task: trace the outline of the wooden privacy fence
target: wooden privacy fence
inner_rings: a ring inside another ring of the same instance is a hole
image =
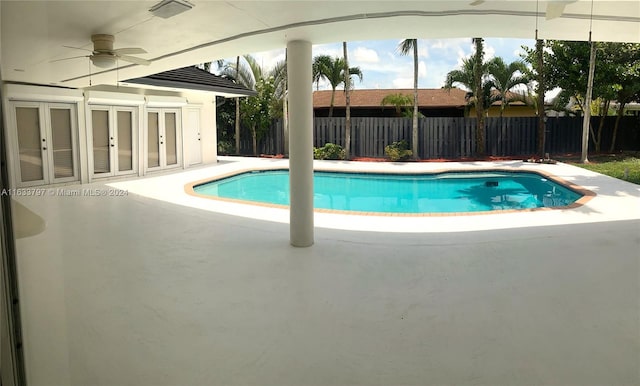
[[[455,158],[475,157],[476,153],[476,119],[460,117],[428,117],[419,119],[418,136],[418,157],[422,159]],[[485,140],[487,155],[498,156],[529,156],[537,153],[537,117],[492,117],[486,119]],[[401,139],[411,143],[412,122],[411,118],[380,118],[357,117],[351,119],[351,147],[350,152],[352,157],[385,157],[384,147]],[[581,151],[582,117],[560,117],[547,119],[545,134],[545,152],[552,154],[575,153]],[[327,143],[345,145],[345,118],[314,118],[313,147],[320,147]],[[640,149],[640,121],[638,117],[624,117],[620,123],[616,149],[635,150]],[[267,134],[259,142],[257,151],[261,154],[285,154],[282,120],[276,120]],[[602,138],[602,150],[608,150],[611,140],[615,117],[606,117]],[[241,142],[241,150],[243,154],[252,154],[251,138],[244,138]],[[600,117],[592,117],[592,125],[596,130],[600,121]],[[594,146],[590,140],[590,151]]]

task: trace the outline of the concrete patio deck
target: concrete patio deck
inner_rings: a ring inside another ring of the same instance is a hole
[[[46,220],[44,232],[17,240],[27,376],[30,385],[202,385],[225,384],[283,385],[455,385],[638,385],[640,376],[640,187],[567,165],[537,165],[599,194],[580,209],[453,217],[395,217],[316,214],[316,244],[310,248],[290,248],[287,210],[218,202],[185,195],[184,183],[251,165],[280,165],[287,160],[241,160],[225,157],[222,164],[140,179],[61,187],[66,190],[127,188],[128,195],[113,197],[47,195],[43,197],[16,197],[17,201]],[[322,168],[400,168],[422,170],[441,168],[442,164],[354,164],[324,161]],[[523,164],[513,162],[500,167],[523,168]],[[492,166],[482,163],[448,168]]]

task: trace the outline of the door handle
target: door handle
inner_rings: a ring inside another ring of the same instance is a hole
[[[43,146],[42,150],[46,150],[48,148],[44,147]]]
[[[114,147],[114,144],[109,145],[112,147]]]

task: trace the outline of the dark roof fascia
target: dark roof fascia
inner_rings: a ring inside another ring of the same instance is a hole
[[[147,85],[159,87],[174,88],[203,91],[216,92],[241,96],[252,96],[257,95],[256,91],[248,89],[239,90],[230,88],[190,83],[165,80],[159,79],[155,79],[148,77],[137,78],[124,81],[125,83],[129,83]]]

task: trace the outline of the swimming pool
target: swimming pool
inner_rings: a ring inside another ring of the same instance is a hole
[[[566,207],[575,203],[582,195],[542,175],[532,172],[495,171],[465,172],[450,172],[431,174],[385,174],[329,172],[315,171],[314,176],[314,208],[341,211],[414,214],[425,213],[445,213],[478,212]],[[289,205],[289,170],[268,170],[247,172],[214,181],[193,186],[193,191],[198,195],[284,206]]]

